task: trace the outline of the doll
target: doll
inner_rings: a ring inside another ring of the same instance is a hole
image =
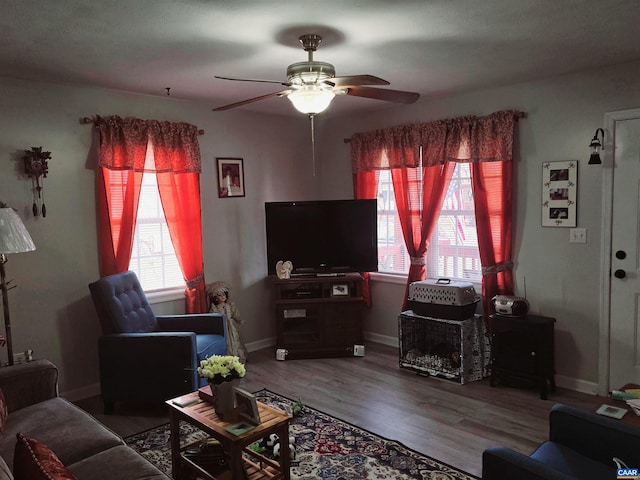
[[[229,301],[229,293],[230,287],[224,281],[218,281],[207,285],[207,293],[210,305],[209,311],[215,313],[221,313],[225,315],[227,319],[227,349],[229,355],[238,356],[241,363],[246,363],[248,355],[245,347],[241,340],[239,332],[237,327],[242,323],[239,313],[234,303]]]

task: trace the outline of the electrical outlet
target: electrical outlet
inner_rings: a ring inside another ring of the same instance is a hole
[[[585,228],[574,228],[570,229],[570,243],[587,243],[587,229]]]
[[[363,345],[354,345],[353,352],[354,356],[361,356],[361,357],[365,356],[365,346]]]

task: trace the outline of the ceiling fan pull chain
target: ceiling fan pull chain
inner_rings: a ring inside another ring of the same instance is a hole
[[[312,173],[315,178],[316,173],[315,154],[315,137],[314,120],[314,116],[316,115],[310,114],[309,115],[311,127],[311,133],[312,155]]]

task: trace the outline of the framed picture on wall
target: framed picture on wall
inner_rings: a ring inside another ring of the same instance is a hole
[[[224,158],[216,157],[217,165],[218,187],[218,194],[219,198],[245,197],[245,192],[243,158]]]
[[[577,179],[578,161],[560,161],[558,162],[545,162],[542,166],[542,226],[557,227],[576,227],[577,219],[576,211],[577,203]]]

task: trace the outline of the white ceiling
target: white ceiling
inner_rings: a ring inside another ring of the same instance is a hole
[[[286,81],[285,69],[290,64],[308,59],[297,40],[303,33],[319,33],[324,39],[314,59],[334,64],[337,75],[371,74],[388,80],[392,89],[414,91],[425,97],[491,86],[508,84],[640,59],[640,0],[627,0],[205,0],[0,0],[0,75],[71,85],[92,86],[166,97],[165,87],[170,87],[171,97],[198,101],[208,109],[280,90],[278,85],[218,80],[215,75]],[[337,96],[330,108],[333,114],[363,112],[388,106],[387,101]],[[243,110],[299,115],[285,98],[276,97],[242,107]]]

